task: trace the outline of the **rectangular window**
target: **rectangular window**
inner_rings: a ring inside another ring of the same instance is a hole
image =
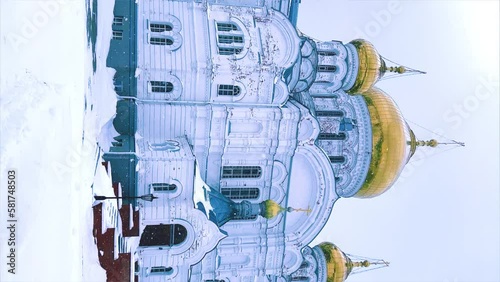
[[[173,40],[169,38],[165,37],[151,37],[149,43],[153,45],[173,45]]]
[[[333,56],[337,55],[336,52],[332,51],[318,51],[318,55],[325,56]]]
[[[232,55],[241,53],[243,49],[238,47],[219,47],[218,50],[220,55]]]
[[[169,82],[163,81],[151,81],[150,80],[151,92],[158,93],[168,93],[173,91],[173,84]]]
[[[318,67],[318,71],[321,72],[335,72],[336,70],[336,66],[326,65],[319,65]]]
[[[320,133],[318,136],[318,140],[344,140],[346,139],[346,135],[344,132],[341,132],[337,133]]]
[[[152,32],[156,32],[160,33],[163,32],[170,31],[173,29],[172,25],[171,25],[167,23],[150,23],[150,31]]]
[[[243,36],[237,35],[219,35],[218,38],[220,44],[228,44],[239,43],[243,43]]]
[[[344,116],[344,112],[342,111],[335,110],[331,111],[316,111],[316,116],[319,117],[342,117]]]
[[[116,25],[123,25],[124,19],[124,17],[120,16],[115,16],[113,19],[113,24]]]
[[[115,40],[122,40],[123,38],[123,31],[113,30],[112,36],[114,37],[111,37]]]
[[[258,188],[237,187],[239,188],[221,188],[221,192],[222,194],[230,199],[234,200],[253,199],[258,199],[259,197],[260,192],[259,188]]]
[[[168,273],[173,271],[174,270],[170,267],[158,266],[154,266],[156,267],[151,267],[150,273]]]
[[[177,187],[176,186],[175,184],[161,183],[154,183],[150,184],[150,188],[153,188],[154,191],[157,192],[168,192],[175,191]]]
[[[222,169],[222,178],[258,178],[262,175],[262,170],[260,166],[223,166]]]
[[[335,163],[344,163],[345,161],[345,157],[343,156],[329,156],[330,162]]]

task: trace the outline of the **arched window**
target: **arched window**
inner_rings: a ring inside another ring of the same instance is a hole
[[[142,234],[140,240],[139,246],[172,246],[180,244],[185,240],[187,236],[187,232],[186,228],[182,225],[178,224],[168,224],[166,225],[162,224],[157,225],[147,225]]]
[[[161,33],[164,33],[162,32],[172,31],[173,27],[170,23],[162,22],[151,22],[149,25],[149,29],[151,33],[149,43],[153,45],[165,45],[169,46],[174,44],[174,41],[172,37]]]
[[[173,85],[171,82],[163,81],[149,81],[150,86],[151,88],[151,92],[158,93],[168,93],[173,91]]]
[[[343,111],[335,110],[330,111],[326,110],[328,111],[316,111],[316,116],[321,117],[343,117],[345,113]]]
[[[217,31],[228,32],[234,31],[238,31],[240,30],[238,26],[236,24],[232,23],[217,23]]]
[[[318,55],[325,56],[335,56],[338,54],[334,51],[318,51]]]
[[[176,190],[177,188],[178,187],[174,184],[164,183],[152,183],[151,185],[150,183],[150,188],[151,188],[156,192],[172,192]]]
[[[330,162],[333,163],[344,163],[346,160],[347,159],[343,156],[329,156]]]
[[[336,70],[336,66],[328,65],[318,65],[318,71],[321,72],[335,72]]]
[[[156,36],[154,37],[150,37],[150,44],[155,45],[173,45],[174,42],[173,42],[172,38],[166,36],[158,37],[160,36]]]
[[[221,193],[228,198],[233,200],[254,199],[258,199],[260,194],[260,189],[258,188],[240,187],[230,188],[224,187],[226,188],[221,188]]]
[[[156,266],[150,268],[150,274],[159,275],[169,275],[173,273],[173,271],[172,267]]]
[[[318,140],[344,140],[346,139],[346,135],[344,132],[341,132],[337,133],[320,133],[318,136]]]
[[[159,33],[167,31],[172,31],[173,28],[171,24],[170,23],[160,22],[151,22],[149,26],[150,31],[153,32]]]
[[[148,31],[146,32],[148,37],[148,43],[152,45],[163,46],[159,48],[161,48],[163,52],[164,50],[173,51],[177,50],[182,45],[181,24],[180,20],[172,15],[168,14],[162,16],[162,21],[152,21],[148,23]]]
[[[262,175],[262,170],[260,166],[223,166],[222,169],[222,178],[258,178]]]
[[[241,90],[239,86],[234,85],[230,85],[220,84],[222,85],[218,85],[218,95],[225,96],[236,96],[240,94]]]
[[[243,51],[244,43],[244,35],[239,26],[231,22],[225,23],[216,23],[217,35],[217,39],[218,53],[221,55],[232,55],[241,53]]]

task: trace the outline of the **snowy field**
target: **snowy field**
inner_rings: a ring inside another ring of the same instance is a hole
[[[113,90],[112,78],[114,71],[104,66],[111,36],[113,0],[100,1],[98,7],[90,0],[46,0],[36,1],[0,0],[0,49],[1,55],[0,94],[0,219],[2,223],[0,230],[0,281],[106,281],[105,271],[99,266],[97,251],[92,234],[92,207],[94,194],[112,195],[111,183],[100,162],[103,148],[109,147],[108,140],[114,133],[110,122],[115,112],[116,96]],[[8,229],[7,195],[15,196],[15,265],[9,266],[7,242],[12,235]],[[15,169],[16,186],[14,194],[7,194],[7,172]],[[92,23],[95,17],[88,18],[88,11],[99,20],[97,25]]]

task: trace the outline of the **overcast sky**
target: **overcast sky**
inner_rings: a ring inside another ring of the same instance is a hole
[[[331,240],[346,252],[391,261],[391,267],[351,276],[347,281],[447,281],[451,282],[474,281],[500,281],[499,224],[500,220],[499,187],[499,1],[383,1],[310,0],[302,2],[299,12],[298,29],[319,40],[340,40],[346,43],[360,37],[370,40],[383,56],[407,66],[425,71],[426,75],[412,76],[386,80],[376,84],[395,99],[419,139],[429,139],[435,136],[429,131],[466,143],[466,147],[449,150],[422,151],[414,157],[395,186],[385,194],[373,199],[341,199],[337,202],[329,222],[313,244]]]

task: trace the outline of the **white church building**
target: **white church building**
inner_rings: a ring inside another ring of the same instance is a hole
[[[330,218],[334,204],[341,197],[373,198],[390,188],[418,146],[437,146],[435,141],[417,141],[391,97],[373,85],[387,73],[399,74],[412,70],[404,67],[388,66],[369,41],[359,39],[346,43],[333,40],[317,41],[297,31],[298,0],[117,0],[114,8],[113,35],[107,65],[116,69],[114,83],[119,99],[114,125],[119,135],[104,158],[111,163],[113,181],[120,182],[123,196],[134,197],[151,194],[158,198],[151,201],[127,200],[139,213],[139,235],[126,237],[133,259],[131,281],[319,281],[344,281],[352,270],[378,263],[353,260],[331,243],[309,246]]]

